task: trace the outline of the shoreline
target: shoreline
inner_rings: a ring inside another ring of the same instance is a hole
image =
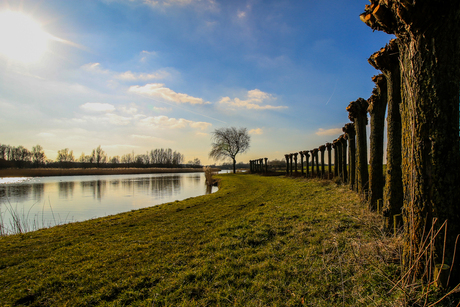
[[[182,173],[203,172],[203,168],[74,168],[68,169],[46,168],[38,168],[36,169],[0,169],[0,178],[17,177],[38,177],[61,176],[93,175],[111,175],[134,174],[143,174],[166,173]]]

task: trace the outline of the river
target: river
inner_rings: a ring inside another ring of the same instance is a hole
[[[72,176],[21,178],[0,178],[0,234],[18,233],[19,227],[24,232],[66,223],[85,220],[119,213],[211,193],[216,191],[218,187],[206,188],[204,173],[180,173],[178,174],[153,174]]]

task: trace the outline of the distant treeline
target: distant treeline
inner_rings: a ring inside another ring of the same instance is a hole
[[[286,168],[286,161],[282,160],[274,159],[274,160],[267,161],[270,168],[270,169],[275,171],[278,170],[285,170]],[[232,170],[234,165],[230,162],[217,166],[215,165],[210,165],[213,167],[217,167],[221,169],[227,169]],[[239,169],[249,169],[251,164],[247,163],[243,163],[241,162],[236,164],[236,168]]]
[[[36,145],[30,150],[22,146],[15,147],[10,145],[0,144],[0,168],[34,168],[38,167],[53,168],[91,168],[95,167],[106,168],[141,167],[201,167],[201,163],[198,157],[184,165],[184,155],[169,148],[153,149],[148,153],[135,155],[134,152],[120,156],[109,157],[100,146],[92,150],[91,154],[87,155],[83,152],[77,160],[74,156],[73,151],[67,148],[59,150],[56,160],[47,159],[43,149],[40,145]]]

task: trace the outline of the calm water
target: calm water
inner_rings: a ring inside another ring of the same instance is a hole
[[[24,230],[29,231],[44,227],[76,221],[81,221],[147,207],[215,192],[217,188],[207,189],[205,182],[204,173],[186,173],[182,174],[144,174],[130,175],[72,176],[25,178],[0,178],[0,208],[1,216],[0,225],[3,225],[2,233],[12,233],[14,226],[14,215],[19,219]]]

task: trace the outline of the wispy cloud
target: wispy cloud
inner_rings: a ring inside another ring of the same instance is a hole
[[[245,101],[238,98],[231,99],[230,97],[224,97],[220,99],[219,103],[227,106],[234,109],[239,108],[251,109],[258,110],[267,110],[284,109],[288,106],[276,106],[267,104],[263,104],[267,101],[272,101],[277,99],[271,95],[261,91],[257,89],[248,91]]]
[[[195,6],[202,9],[213,10],[217,10],[217,5],[215,0],[103,0],[109,2],[113,2],[136,3],[141,3],[149,6],[153,8],[160,8],[162,9],[170,7],[178,7],[191,6]]]
[[[111,112],[115,110],[115,108],[113,105],[106,103],[92,103],[88,102],[80,106],[80,108],[87,112]]]
[[[259,128],[255,128],[257,129],[252,129],[247,132],[250,134],[260,135],[263,134],[263,129]]]
[[[321,136],[332,136],[339,135],[343,134],[342,128],[338,128],[326,129],[319,128],[317,132],[314,134]]]
[[[162,115],[163,116],[148,117],[140,120],[139,124],[143,126],[156,128],[179,129],[187,128],[188,127],[198,129],[205,130],[213,125],[211,123],[203,122],[196,122],[188,120],[181,118],[180,119],[172,118]]]
[[[156,72],[148,73],[138,73],[130,71],[122,72],[116,72],[106,69],[104,69],[100,63],[89,63],[82,66],[81,68],[86,71],[96,74],[104,74],[109,76],[115,79],[127,81],[134,81],[141,80],[143,81],[157,79],[163,79],[169,76],[168,72],[161,70]]]
[[[139,94],[163,99],[181,104],[185,103],[189,103],[193,105],[209,104],[211,102],[205,102],[202,98],[198,98],[181,93],[177,93],[174,91],[164,86],[164,84],[158,83],[150,83],[152,84],[147,84],[143,86],[131,86],[128,91]]]

